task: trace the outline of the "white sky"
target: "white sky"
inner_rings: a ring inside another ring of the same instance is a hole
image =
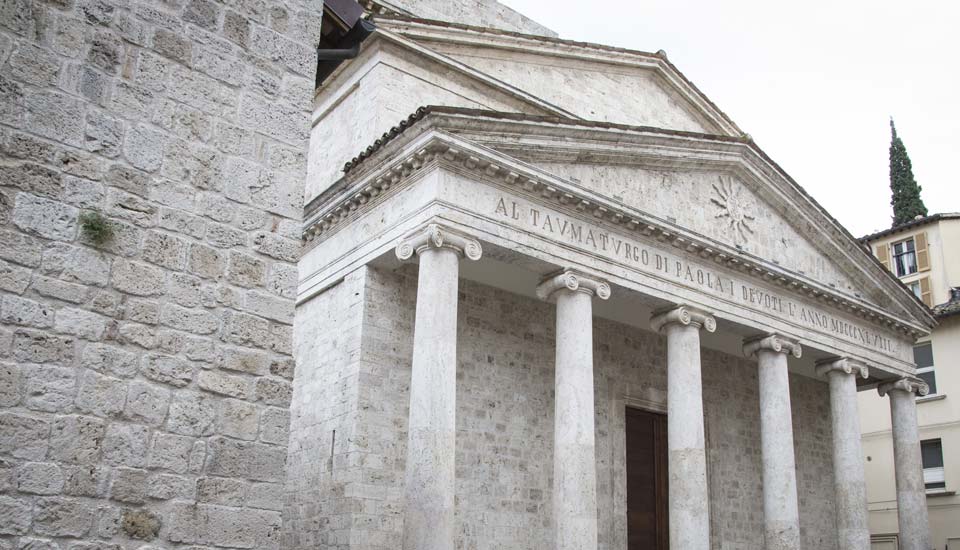
[[[757,142],[759,146],[857,237],[890,226],[891,215],[888,168],[889,119],[892,115],[912,161],[914,173],[923,190],[921,195],[930,213],[960,211],[960,175],[955,167],[960,155],[960,2],[945,0],[850,0],[785,2],[773,0],[615,0],[599,1],[547,0],[499,0],[559,33],[561,37],[653,52],[664,48],[671,61]]]

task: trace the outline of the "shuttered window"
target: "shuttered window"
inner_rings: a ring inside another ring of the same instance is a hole
[[[929,252],[927,237],[926,233],[918,233],[914,237],[916,256],[917,271],[923,272],[930,269]]]
[[[888,244],[882,244],[877,247],[877,257],[880,262],[887,270],[891,270],[890,259],[890,250]]]
[[[930,279],[929,277],[923,277],[918,281],[920,289],[920,294],[919,296],[922,302],[929,307],[933,307],[933,303]]]

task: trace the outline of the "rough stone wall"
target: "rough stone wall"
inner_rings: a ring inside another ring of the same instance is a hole
[[[0,549],[59,548],[63,550],[184,547],[278,548],[293,363],[291,337],[302,188],[321,7],[320,0],[5,0],[0,3],[0,363]],[[98,247],[80,230],[82,213],[101,212],[114,226],[115,238]]]
[[[445,0],[441,1],[431,0],[389,0],[382,3],[411,13],[419,17],[482,27],[490,27],[510,31],[552,37],[556,37],[557,33],[516,11],[494,0]]]
[[[465,550],[512,549],[542,549],[550,546],[553,409],[554,306],[461,279],[458,326],[459,330],[457,410],[457,548]],[[350,463],[355,469],[344,491],[356,497],[348,506],[356,511],[349,538],[357,543],[343,548],[388,549],[401,536],[403,480],[412,334],[416,297],[416,267],[408,265],[397,271],[365,269],[357,425],[353,429],[356,455]],[[713,548],[743,550],[762,547],[762,493],[756,364],[741,358],[704,349],[704,390],[710,472]],[[598,500],[600,511],[600,548],[621,550],[626,547],[625,492],[624,396],[650,402],[666,402],[665,340],[651,333],[599,319],[595,323]],[[804,547],[830,549],[836,548],[828,396],[825,383],[791,376],[802,530]]]

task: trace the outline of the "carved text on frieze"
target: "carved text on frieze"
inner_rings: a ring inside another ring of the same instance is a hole
[[[500,196],[494,206],[494,214],[553,238],[651,273],[663,274],[668,279],[701,291],[705,290],[746,305],[754,309],[769,312],[816,330],[831,333],[843,338],[889,354],[897,354],[900,350],[897,342],[873,330],[862,327],[763,288],[731,278],[712,269],[633,241],[602,229],[537,206]]]

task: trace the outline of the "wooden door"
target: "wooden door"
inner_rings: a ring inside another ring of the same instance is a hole
[[[628,550],[669,550],[668,506],[667,493],[668,482],[667,461],[667,419],[666,415],[630,408],[626,408],[626,460],[627,482]]]

